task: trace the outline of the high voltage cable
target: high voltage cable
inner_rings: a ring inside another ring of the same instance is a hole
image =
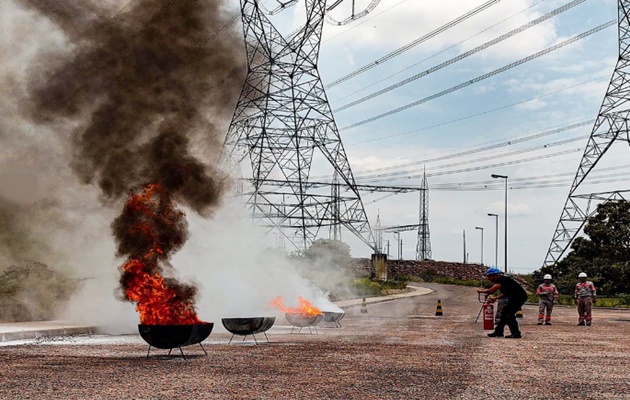
[[[145,31],[161,16],[166,12],[175,1],[176,0],[168,0],[152,17],[148,22],[144,24],[140,31],[140,33],[144,32]]]
[[[510,178],[510,185],[522,185],[532,183],[538,183],[561,179],[566,181],[566,177],[572,177],[576,174],[573,172],[566,172],[562,173],[550,174],[525,177]],[[495,186],[503,188],[504,184],[493,179],[494,180],[457,182],[452,182],[433,184],[430,185],[430,189],[439,188],[463,187],[470,186]],[[593,176],[594,177],[601,175],[608,177],[628,176],[630,172],[609,173],[609,171],[615,171],[630,168],[629,164],[622,166],[618,166],[602,168],[597,171]]]
[[[465,168],[457,170],[437,172],[433,173],[426,173],[427,178],[431,177],[456,174],[459,173],[475,171],[518,164],[534,161],[571,154],[577,152],[583,151],[583,148],[575,148],[554,153],[509,161],[498,163],[490,164],[474,167]],[[424,177],[424,172],[421,174],[413,174],[399,178],[407,180]],[[369,182],[378,182],[385,179],[391,183],[393,179],[389,178],[378,179],[373,179]]]
[[[437,56],[461,45],[467,41],[502,24],[512,18],[532,8],[545,1],[546,0],[539,0],[539,1],[520,11],[488,27],[469,37],[425,58],[384,78],[377,80],[372,83],[341,97],[337,98],[337,100],[343,100],[365,90],[391,78]]]
[[[587,138],[586,134],[581,136],[562,140],[525,149],[519,149],[495,155],[491,155],[471,160],[465,160],[442,165],[438,165],[429,169],[431,170],[444,169],[470,164],[474,164],[490,160],[518,155],[529,152],[538,151],[553,147],[560,146],[577,141],[581,141]],[[363,175],[359,174],[355,174],[355,179],[386,178],[396,178],[417,170],[410,170],[386,173],[370,174]],[[426,176],[430,176],[429,172]]]
[[[509,187],[510,190],[539,189],[567,187],[571,181],[570,179],[552,179],[563,176],[573,176],[574,172],[521,178],[513,178]],[[429,190],[434,191],[485,191],[504,190],[504,185],[493,180],[491,181],[468,182],[456,183],[434,184],[430,185]],[[597,175],[603,175],[608,178],[600,178],[594,182],[589,182],[589,184],[600,184],[627,181],[627,176],[630,176],[630,172],[623,172],[612,174],[603,174],[604,171],[617,170],[630,167],[627,165],[620,167],[610,167],[599,170]],[[367,205],[401,193],[390,193],[384,196],[366,202]],[[362,181],[360,184],[369,184]]]
[[[544,182],[528,185],[510,185],[510,190],[539,189],[544,189],[561,188],[569,186],[572,181],[568,180],[567,181],[557,182]],[[498,186],[491,188],[482,187],[474,188],[436,188],[435,191],[463,191],[461,192],[473,191],[503,190],[504,186]],[[612,178],[610,179],[602,179],[591,183],[592,185],[596,185],[608,183],[621,182],[627,182],[627,178]]]
[[[235,23],[238,18],[239,20],[240,14],[236,14],[218,30],[208,38],[202,42],[199,46],[199,47],[203,47],[220,35],[231,25]]]
[[[526,184],[509,185],[509,190],[526,189],[555,188],[560,188],[570,186],[571,180],[564,179],[566,180],[546,181],[537,182]],[[460,188],[455,187],[431,188],[431,190],[442,191],[475,191],[498,190],[504,190],[504,186],[500,185],[491,186],[468,187]],[[605,183],[620,182],[627,181],[627,177],[630,174],[623,174],[623,177],[611,178],[604,178],[595,182],[591,182],[592,185],[596,185]]]
[[[521,26],[461,54],[424,71],[405,79],[387,87],[344,105],[334,110],[334,112],[342,111],[372,99],[383,94],[403,86],[462,60],[477,53],[493,46],[517,34],[527,30],[564,12],[586,1],[587,0],[573,0],[573,1]]]
[[[128,6],[132,4],[135,0],[130,0],[129,2],[120,9],[111,17],[112,19],[115,18],[125,10]]]
[[[405,135],[446,125],[472,118],[498,111],[534,100],[538,99],[580,86],[589,83],[606,78],[607,80],[610,75],[604,75],[590,80],[542,94],[542,95],[533,97],[513,103],[508,104],[503,106],[478,113],[462,117],[441,123],[423,127],[399,133],[380,137],[359,142],[350,143],[346,147],[383,140]]]
[[[326,86],[326,88],[333,87],[364,72],[377,66],[409,50],[419,44],[434,37],[486,9],[502,0],[491,0],[457,18],[429,33],[403,46],[381,58],[354,71],[342,77],[337,79]]]
[[[617,24],[617,20],[612,20],[605,23],[555,45],[512,63],[500,68],[440,92],[408,104],[378,115],[341,128],[340,131],[347,130],[373,122],[382,118],[387,117],[429,101],[461,89],[501,73],[532,60],[547,54],[568,45],[587,37],[604,29]]]
[[[488,143],[473,146],[467,150],[461,151],[457,153],[449,153],[443,157],[437,155],[428,159],[409,161],[384,167],[358,170],[359,175],[372,172],[384,171],[418,165],[425,165],[432,162],[441,161],[448,159],[460,157],[508,146],[548,136],[570,130],[580,127],[590,125],[594,123],[595,119],[589,119],[565,125],[559,126],[553,129],[549,129],[542,131],[536,131],[535,133],[510,139],[496,143],[496,141],[486,142]]]
[[[457,153],[449,153],[443,156],[436,156],[427,159],[410,161],[398,164],[391,165],[384,167],[365,169],[355,171],[355,176],[366,176],[373,175],[381,171],[386,171],[420,165],[425,165],[429,163],[460,157],[508,146],[533,140],[585,126],[591,125],[595,122],[594,118],[560,126],[555,128],[542,131],[538,131],[534,133],[510,139],[497,143],[495,141],[475,146],[467,150],[461,151]],[[313,176],[312,179],[322,179],[327,176]],[[501,154],[494,156],[497,157],[501,156]]]
[[[376,172],[409,167],[412,166],[423,165],[438,161],[461,157],[509,146],[567,131],[580,127],[594,124],[594,119],[587,120],[545,131],[495,144],[488,145],[481,147],[456,153],[451,153],[447,155],[421,160],[399,164],[381,168],[366,169],[355,172],[355,177],[361,176],[369,172]]]

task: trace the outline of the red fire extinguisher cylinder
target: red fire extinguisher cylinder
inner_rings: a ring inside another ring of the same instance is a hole
[[[486,301],[483,306],[483,329],[486,330],[494,330],[494,309],[493,304],[487,301]]]

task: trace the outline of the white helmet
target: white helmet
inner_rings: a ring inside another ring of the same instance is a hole
[[[545,274],[543,278],[545,280],[551,280],[552,278],[553,277],[549,274]]]
[[[578,278],[586,278],[587,276],[588,275],[584,272],[580,272],[582,273],[579,273]]]

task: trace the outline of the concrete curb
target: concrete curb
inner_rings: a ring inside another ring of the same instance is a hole
[[[434,290],[418,286],[414,286],[408,285],[409,289],[410,288],[414,290],[412,292],[402,293],[394,295],[377,297],[365,297],[366,304],[374,304],[397,300],[402,298],[406,298],[430,294],[434,292]],[[334,303],[338,306],[343,309],[358,307],[362,305],[363,298],[357,298],[359,299],[354,299],[336,302]]]
[[[23,340],[29,340],[38,339],[46,337],[88,334],[93,334],[98,332],[97,327],[81,326],[62,326],[56,327],[52,326],[50,322],[46,322],[46,327],[38,327],[37,324],[30,323],[26,326],[20,325],[19,323],[13,324],[4,324],[0,325],[0,343],[5,342]]]

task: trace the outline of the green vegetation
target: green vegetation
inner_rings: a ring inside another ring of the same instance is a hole
[[[408,280],[390,281],[383,282],[379,281],[373,281],[368,277],[355,279],[352,283],[352,292],[361,297],[385,295],[394,291],[401,291],[406,289]]]
[[[67,301],[77,288],[78,284],[77,280],[72,278],[41,263],[32,263],[24,266],[11,266],[0,273],[0,321],[10,322],[43,320],[55,318],[55,314],[59,307]]]
[[[627,298],[630,285],[630,202],[624,201],[610,201],[599,204],[596,213],[588,219],[584,227],[585,237],[577,237],[571,245],[571,250],[567,256],[553,266],[544,267],[533,273],[534,282],[542,282],[543,274],[551,274],[560,293],[567,295],[572,295],[580,272],[585,272],[598,289],[598,295],[604,295],[623,299]]]

